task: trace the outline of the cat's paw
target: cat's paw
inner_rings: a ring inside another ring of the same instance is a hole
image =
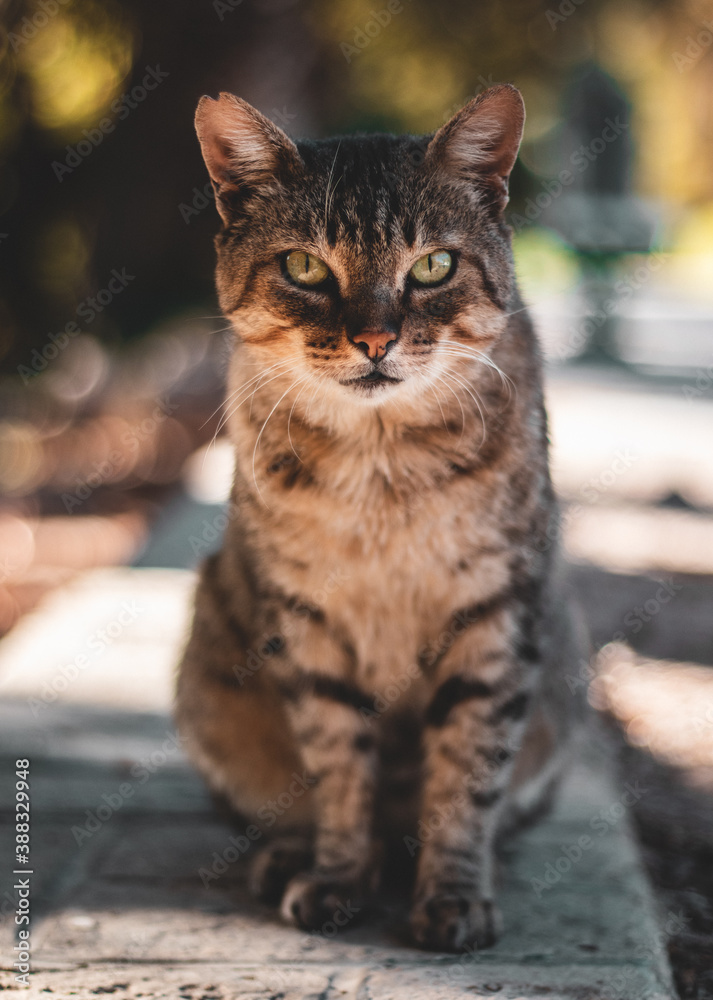
[[[453,893],[438,892],[428,896],[423,896],[415,902],[411,914],[411,930],[416,941],[421,947],[431,950],[457,952],[467,948],[486,948],[495,943],[502,930],[502,922],[497,908],[491,900],[473,900]]]
[[[281,914],[285,920],[305,930],[316,931],[332,935],[336,929],[345,927],[357,919],[362,909],[362,886],[355,880],[344,880],[313,872],[298,875],[289,882],[281,903]]]
[[[313,861],[313,852],[309,839],[295,836],[279,838],[268,844],[256,854],[251,865],[249,877],[249,888],[253,895],[265,902],[272,904],[278,904],[282,898],[287,885],[294,876],[311,868]]]

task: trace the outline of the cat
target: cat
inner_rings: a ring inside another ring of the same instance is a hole
[[[200,99],[195,125],[223,224],[216,238],[218,300],[235,333],[225,413],[237,463],[223,547],[201,567],[191,633],[178,674],[176,718],[209,785],[261,833],[278,834],[253,859],[253,891],[278,904],[286,920],[311,930],[376,890],[384,840],[417,857],[409,927],[423,948],[451,951],[493,944],[502,927],[494,892],[495,850],[503,833],[547,805],[569,756],[580,718],[564,674],[581,657],[586,641],[563,584],[557,545],[558,514],[548,469],[548,443],[538,343],[516,287],[509,229],[502,217],[524,124],[524,104],[516,87],[498,84],[472,100],[432,136],[363,135],[295,142],[248,103],[228,93]]]

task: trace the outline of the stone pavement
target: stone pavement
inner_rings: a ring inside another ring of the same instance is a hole
[[[564,788],[554,814],[505,848],[501,895],[507,932],[493,949],[464,956],[429,955],[412,948],[407,937],[403,887],[384,889],[373,910],[343,927],[325,925],[323,934],[305,934],[281,924],[273,910],[252,900],[246,890],[247,851],[239,827],[215,811],[202,784],[187,763],[170,717],[171,674],[187,623],[192,574],[181,570],[120,569],[89,572],[54,594],[0,643],[0,867],[0,989],[33,997],[183,998],[187,1000],[385,998],[549,998],[553,1000],[655,1000],[674,997],[665,954],[665,933],[676,934],[675,914],[657,913],[629,827],[626,805],[646,792],[614,776],[604,756],[585,752]],[[16,758],[31,760],[32,824],[32,974],[30,990],[16,986],[13,969],[13,786]],[[201,880],[201,868],[219,877]]]

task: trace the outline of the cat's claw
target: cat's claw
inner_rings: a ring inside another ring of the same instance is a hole
[[[421,947],[437,951],[457,952],[467,948],[486,948],[493,945],[502,931],[502,921],[497,907],[491,900],[470,900],[462,896],[446,893],[438,893],[417,900],[411,912],[411,927],[414,938]]]
[[[295,836],[279,838],[265,846],[254,858],[251,866],[249,878],[249,888],[253,895],[265,902],[273,904],[279,903],[290,880],[299,873],[309,870],[313,862],[313,853],[309,841],[305,838]]]
[[[334,934],[333,928],[344,928],[357,919],[362,909],[361,896],[361,888],[356,881],[344,881],[314,873],[304,873],[297,876],[291,880],[282,899],[281,914],[285,920],[305,930]]]

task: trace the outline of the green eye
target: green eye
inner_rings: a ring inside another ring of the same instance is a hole
[[[417,283],[423,285],[433,285],[444,279],[451,271],[453,262],[450,253],[442,251],[424,255],[416,261],[409,272],[412,279]]]
[[[288,274],[296,283],[307,286],[315,286],[325,281],[330,273],[326,264],[319,258],[305,251],[293,251],[286,256],[285,263]]]

